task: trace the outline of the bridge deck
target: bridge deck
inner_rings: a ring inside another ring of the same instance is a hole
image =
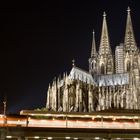
[[[19,136],[28,138],[29,139],[35,138],[36,135],[36,139],[39,138],[46,138],[51,137],[54,139],[62,139],[68,137],[69,137],[72,139],[77,138],[81,139],[96,138],[98,137],[107,139],[112,138],[124,138],[122,139],[129,138],[140,138],[140,130],[136,129],[137,130],[127,129],[91,129],[73,128],[46,128],[28,127],[2,127],[1,126],[0,131],[2,137],[2,133],[6,135],[4,136],[12,136],[12,138],[19,138]]]

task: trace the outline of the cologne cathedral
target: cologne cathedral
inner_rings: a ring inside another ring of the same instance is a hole
[[[47,96],[47,100],[46,107],[49,111],[68,112],[90,112],[107,110],[112,109],[140,110],[140,56],[139,49],[136,44],[131,17],[130,8],[128,8],[127,11],[126,30],[125,28],[124,42],[119,44],[115,49],[115,53],[112,53],[109,37],[106,16],[105,12],[103,15],[103,20],[99,50],[97,53],[94,31],[93,34],[92,47],[91,51],[91,55],[89,59],[89,71],[83,70],[75,66],[74,61],[73,66],[69,74],[64,73],[62,77],[55,78],[51,85],[49,85]]]

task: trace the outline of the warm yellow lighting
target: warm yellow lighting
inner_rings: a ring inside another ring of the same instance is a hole
[[[70,137],[65,137],[65,139],[70,139]]]
[[[39,136],[36,136],[33,138],[38,139],[39,139]]]
[[[49,140],[50,140],[54,139],[51,137],[46,138]]]
[[[113,121],[117,120],[115,119],[117,118],[113,117]]]
[[[100,139],[100,137],[96,137],[93,139],[98,140]]]
[[[0,118],[3,118],[5,116],[1,115],[0,114]]]
[[[89,115],[85,115],[85,117],[89,117]]]
[[[92,120],[96,119],[94,118],[96,117],[92,117]]]
[[[139,140],[139,138],[133,138],[133,140]]]
[[[11,138],[13,137],[11,136],[6,136],[6,138],[10,139]]]
[[[134,116],[134,119],[138,119],[138,116]]]

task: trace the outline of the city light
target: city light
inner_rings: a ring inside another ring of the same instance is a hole
[[[49,140],[50,140],[54,139],[51,137],[46,138]]]
[[[33,138],[38,139],[39,139],[39,136],[36,136]]]
[[[65,139],[70,139],[70,137],[65,137]]]
[[[6,136],[6,138],[10,139],[11,138],[13,137],[11,136]]]
[[[100,139],[100,137],[96,137],[93,139],[98,140]]]
[[[140,140],[139,138],[133,138],[133,140]]]

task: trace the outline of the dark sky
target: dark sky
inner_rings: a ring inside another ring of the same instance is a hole
[[[17,113],[23,109],[31,109],[44,107],[46,103],[46,95],[48,84],[52,82],[52,79],[65,71],[69,72],[71,68],[71,62],[73,58],[76,60],[76,65],[87,70],[88,68],[88,59],[90,55],[93,28],[95,30],[96,34],[97,47],[99,44],[103,11],[106,11],[111,47],[113,48],[124,40],[124,36],[126,17],[127,12],[126,11],[127,7],[130,6],[137,44],[140,44],[140,15],[139,17],[140,9],[140,1],[138,0],[83,0],[53,0],[35,1],[36,0],[22,3],[20,1],[19,3],[11,1],[11,3],[6,2],[0,4],[0,110],[2,113],[2,101],[5,95],[7,96],[7,113]]]

